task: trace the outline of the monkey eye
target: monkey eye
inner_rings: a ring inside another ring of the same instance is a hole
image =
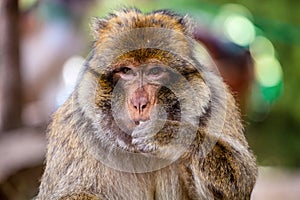
[[[129,80],[133,79],[136,75],[136,72],[132,69],[129,67],[122,67],[118,69],[117,72],[121,78],[125,80]]]
[[[121,69],[120,67],[120,72],[124,74],[134,74],[133,70],[131,68],[127,67],[122,67]]]
[[[148,72],[148,75],[152,75],[157,76],[161,74],[164,70],[160,67],[153,67],[155,68],[151,68]]]

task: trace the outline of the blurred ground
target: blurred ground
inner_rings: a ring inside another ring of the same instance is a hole
[[[259,175],[257,183],[252,194],[252,200],[299,200],[300,196],[300,171],[291,171],[283,169],[280,169],[272,167],[259,167]]]
[[[6,178],[10,175],[15,173],[24,168],[28,168],[42,163],[44,158],[46,148],[46,141],[44,135],[40,129],[36,128],[27,128],[25,129],[19,129],[11,132],[7,134],[2,135],[0,139],[0,182]]]

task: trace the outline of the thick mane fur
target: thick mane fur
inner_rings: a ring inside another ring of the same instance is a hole
[[[122,9],[113,13],[109,14],[107,18],[102,19],[98,18],[93,18],[91,26],[93,31],[94,39],[99,41],[100,40],[111,35],[111,34],[133,29],[138,28],[143,28],[152,27],[169,29],[173,30],[178,31],[188,36],[191,36],[192,30],[192,23],[190,18],[186,15],[182,16],[172,11],[168,10],[157,10],[146,14],[142,14],[142,12],[135,8],[125,8],[127,9]]]

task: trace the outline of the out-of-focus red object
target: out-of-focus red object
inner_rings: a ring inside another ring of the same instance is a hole
[[[233,93],[237,101],[238,101],[242,108],[244,108],[249,90],[253,80],[253,63],[252,58],[248,50],[231,43],[223,41],[224,40],[218,38],[206,28],[199,27],[195,29],[194,36],[195,39],[204,44],[211,55],[217,66],[224,80],[229,86]]]

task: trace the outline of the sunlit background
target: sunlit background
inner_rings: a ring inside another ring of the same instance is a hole
[[[117,1],[107,0],[19,0],[19,46],[20,56],[14,59],[19,59],[20,75],[20,85],[22,94],[21,109],[21,123],[17,126],[8,126],[11,121],[5,121],[5,115],[0,115],[0,199],[29,199],[37,193],[38,180],[42,172],[45,147],[45,129],[53,111],[66,100],[74,88],[82,67],[91,49],[92,39],[89,29],[89,22],[92,16],[98,16],[103,17],[114,10],[125,6],[138,8],[145,12],[149,12],[154,9],[168,8],[183,14],[187,14],[197,21],[194,38],[205,45],[216,63],[225,81],[230,87],[240,107],[246,130],[246,136],[260,166],[258,183],[253,194],[253,200],[283,199],[288,200],[299,199],[300,193],[300,91],[300,26],[300,1],[296,0],[237,0],[233,1],[225,0],[175,0],[171,1],[149,0],[122,0]],[[5,91],[7,74],[5,76],[5,49],[7,35],[1,34],[5,32],[5,18],[0,17],[0,58],[0,78],[0,114],[6,109],[6,95]],[[5,12],[5,3],[10,0],[1,1],[1,17]],[[13,23],[17,26],[17,21]]]

